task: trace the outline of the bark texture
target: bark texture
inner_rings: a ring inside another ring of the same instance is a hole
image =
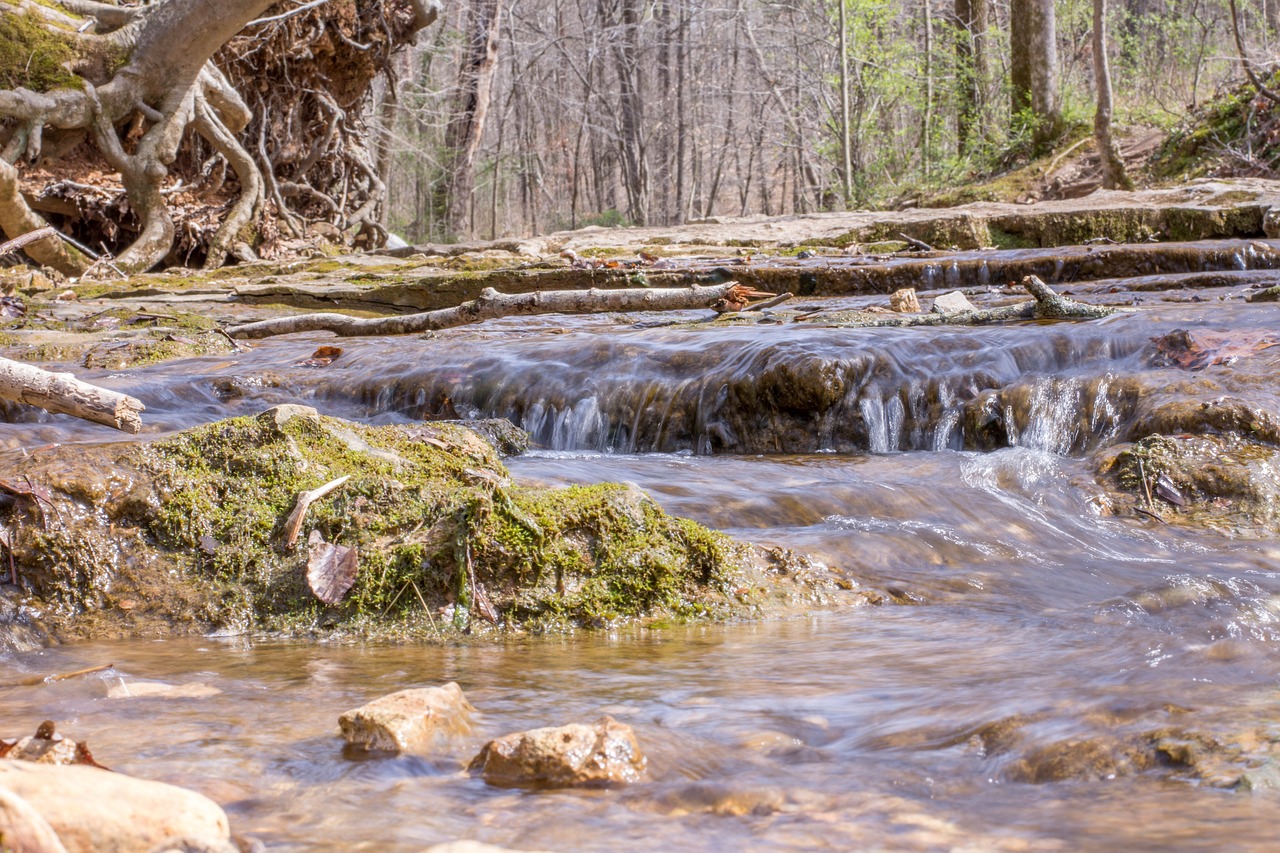
[[[18,3],[0,6],[0,16],[31,31],[32,15],[43,24],[50,50],[72,58],[30,85],[0,91],[0,226],[10,238],[47,224],[40,212],[82,222],[79,207],[56,201],[32,211],[15,188],[26,162],[55,161],[88,137],[107,166],[119,174],[125,197],[113,201],[110,223],[80,240],[94,246],[106,240],[124,272],[142,271],[166,261],[219,266],[234,248],[240,256],[253,255],[249,242],[273,252],[278,243],[277,218],[289,236],[304,236],[309,224],[323,219],[342,243],[359,233],[375,245],[385,233],[377,223],[385,187],[364,144],[362,108],[374,78],[383,72],[392,53],[438,16],[439,0],[353,0],[278,5],[274,0],[162,0],[134,7],[83,0]],[[72,275],[84,270],[85,261],[48,242],[34,245],[30,256]],[[172,198],[178,189],[197,199],[184,205],[182,222],[174,221]],[[27,72],[9,68],[9,79]]]
[[[1094,133],[1101,166],[1103,188],[1133,190],[1133,185],[1112,134],[1113,96],[1108,56],[1107,33],[1107,0],[1093,0],[1093,65],[1097,91]]]
[[[455,235],[470,235],[473,231],[471,197],[475,187],[475,156],[482,138],[489,108],[493,77],[497,64],[498,42],[502,5],[498,0],[471,0],[467,32],[468,41],[459,75],[460,87],[456,105],[445,135],[445,148],[449,158],[445,165],[442,183],[444,189],[446,227]]]
[[[1058,93],[1058,63],[1056,39],[1056,20],[1053,0],[1010,0],[1010,77],[1012,115],[1015,133],[1029,130],[1034,144],[1039,148],[1061,135],[1063,122]]]
[[[131,433],[139,433],[142,424],[140,414],[146,407],[136,398],[80,381],[68,373],[54,373],[27,364],[0,358],[0,398],[36,406],[54,413],[63,413]]]

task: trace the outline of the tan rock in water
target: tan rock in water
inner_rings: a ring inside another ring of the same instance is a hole
[[[896,291],[890,295],[890,306],[893,311],[903,313],[919,313],[921,309],[915,288],[905,288]]]
[[[66,849],[46,820],[37,813],[27,802],[10,791],[0,788],[0,844],[4,850],[16,853],[66,853]]]
[[[220,689],[211,685],[196,682],[179,685],[156,682],[132,681],[123,681],[109,688],[108,698],[116,699],[133,698],[167,698],[171,699],[192,698],[208,698],[223,693]]]
[[[179,839],[190,847],[213,850],[231,849],[229,822],[222,809],[203,795],[178,787],[86,766],[54,766],[21,761],[0,760],[0,787],[23,799],[48,823],[69,853],[136,853],[177,848]]]
[[[437,736],[470,733],[470,715],[474,710],[457,684],[451,681],[443,686],[403,690],[380,698],[362,707],[342,714],[339,721],[343,738],[354,747],[372,751],[405,751],[424,748]]]
[[[469,766],[470,771],[481,773],[488,783],[498,785],[563,787],[606,787],[629,784],[639,780],[645,771],[646,761],[630,727],[605,716],[592,725],[578,724],[538,729],[507,735],[487,743]]]

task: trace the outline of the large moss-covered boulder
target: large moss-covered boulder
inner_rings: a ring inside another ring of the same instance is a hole
[[[521,487],[512,482],[492,444],[470,428],[446,422],[368,427],[323,416],[306,407],[282,406],[254,417],[226,420],[146,443],[46,448],[8,461],[8,484],[19,484],[0,501],[0,524],[10,525],[16,570],[25,598],[7,592],[9,622],[37,622],[56,635],[154,634],[211,629],[300,632],[343,630],[385,635],[435,635],[507,628],[553,629],[639,618],[723,617],[752,611],[775,596],[806,601],[833,588],[822,572],[794,572],[788,556],[749,548],[685,519],[673,518],[634,486],[600,485],[554,489]],[[326,570],[320,559],[355,572],[349,589],[330,605],[319,600],[307,581]],[[342,477],[349,479],[312,503],[294,532],[289,522],[301,494]]]

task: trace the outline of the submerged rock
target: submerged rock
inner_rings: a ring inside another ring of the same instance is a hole
[[[403,690],[387,695],[341,715],[339,721],[342,736],[350,746],[369,751],[407,751],[428,746],[437,736],[470,733],[470,715],[474,710],[457,684],[451,681],[443,686]]]
[[[647,762],[630,727],[606,715],[592,725],[572,724],[560,727],[538,729],[507,735],[487,743],[471,763],[469,769],[482,775],[489,784],[508,786],[561,787],[609,787],[629,784],[637,781],[643,776]]]
[[[0,504],[0,522],[13,526],[12,553],[27,594],[19,602],[56,636],[152,635],[198,630],[354,631],[395,636],[517,629],[560,629],[643,617],[714,618],[754,612],[777,599],[820,598],[835,583],[813,574],[783,576],[766,555],[685,519],[673,518],[635,487],[609,484],[552,489],[513,484],[492,445],[468,428],[445,422],[372,427],[321,416],[305,406],[282,406],[255,417],[228,419],[144,444],[53,446],[8,461],[7,477],[36,487],[39,497]],[[340,604],[325,606],[307,588],[306,548],[290,547],[289,522],[300,493],[345,476],[343,486],[311,504],[298,525],[297,543],[313,532],[358,554],[355,582]],[[0,595],[19,599],[12,586]]]
[[[62,767],[0,759],[0,788],[21,798],[48,823],[69,853],[138,853],[155,850],[182,849],[181,842],[199,841],[206,848],[216,850],[232,849],[227,816],[219,806],[198,793],[178,787],[90,767]]]
[[[1280,520],[1280,464],[1273,446],[1230,433],[1221,435],[1153,435],[1117,450],[1101,462],[1105,476],[1124,493],[1129,504],[1160,516],[1164,520],[1207,525],[1234,532],[1250,529],[1260,532],[1274,531]]]
[[[116,699],[135,698],[197,699],[208,698],[221,694],[222,690],[214,686],[197,682],[179,685],[156,682],[130,681],[122,681],[108,689],[108,698]]]

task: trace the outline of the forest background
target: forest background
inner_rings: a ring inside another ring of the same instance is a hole
[[[1014,168],[1046,150],[1092,136],[1097,90],[1092,0],[470,0],[446,5],[439,24],[394,60],[391,83],[379,91],[377,114],[389,144],[387,226],[411,241],[521,235],[594,225],[667,225],[717,216],[772,215],[920,203],[930,192]],[[1223,0],[1115,0],[1104,10],[1117,128],[1122,139],[1176,130],[1243,77],[1228,3]],[[1261,69],[1280,35],[1280,0],[1261,0],[1238,7],[1243,49]],[[1219,170],[1267,175],[1272,167],[1224,138],[1217,152]]]

